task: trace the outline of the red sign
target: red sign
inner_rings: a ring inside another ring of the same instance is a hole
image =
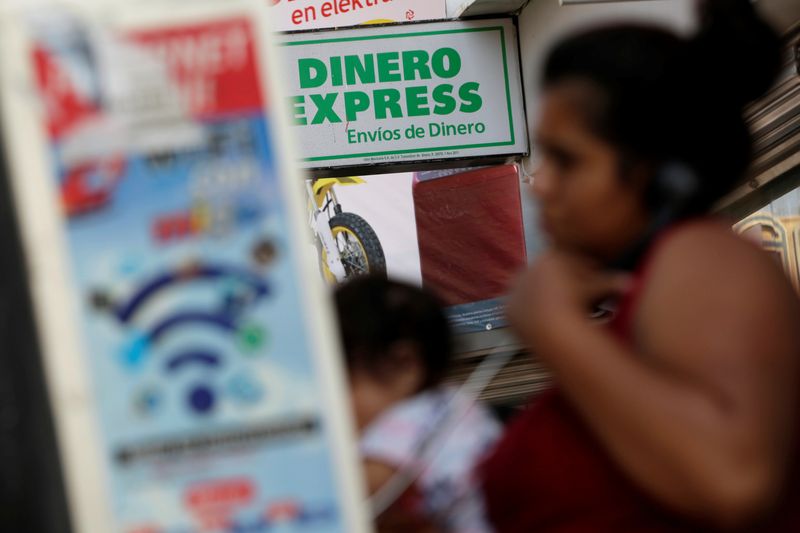
[[[255,495],[255,488],[250,480],[243,478],[236,478],[192,486],[187,490],[185,500],[188,507],[192,509],[202,509],[210,507],[234,507],[250,503]]]
[[[195,117],[204,118],[236,112],[255,110],[262,108],[264,104],[257,73],[252,28],[246,20],[233,19],[208,24],[142,32],[131,36],[134,41],[148,47],[164,61],[170,73],[181,89],[183,97]]]
[[[140,32],[124,37],[152,51],[166,65],[167,71],[179,89],[183,100],[194,118],[212,118],[216,116],[261,109],[265,104],[257,73],[252,28],[248,21],[240,19],[230,19],[207,24]],[[102,100],[102,87],[97,87],[101,94],[85,94],[86,88],[82,90],[65,65],[65,59],[53,53],[44,45],[37,45],[33,51],[33,60],[38,84],[46,106],[47,126],[51,138],[58,139],[89,119],[97,117],[102,111],[96,103]],[[107,68],[125,68],[125,65],[113,65]]]
[[[36,46],[33,51],[33,58],[37,80],[46,106],[47,127],[51,138],[57,139],[85,120],[96,116],[99,111],[89,95],[81,94],[66,72],[55,58],[43,46]]]
[[[223,529],[227,529],[231,522],[231,518],[237,508],[247,505],[253,501],[256,490],[252,482],[245,478],[236,478],[195,485],[186,491],[184,500],[186,505],[195,517],[203,530],[208,531]]]

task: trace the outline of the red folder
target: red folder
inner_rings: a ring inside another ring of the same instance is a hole
[[[423,286],[435,292],[450,306],[495,298],[507,292],[511,278],[526,265],[526,253],[520,195],[520,183],[516,165],[504,165],[470,170],[442,177],[429,178],[436,172],[415,174],[413,191]]]

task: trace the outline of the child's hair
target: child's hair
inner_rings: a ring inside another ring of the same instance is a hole
[[[583,113],[594,133],[620,149],[624,162],[644,163],[655,169],[666,163],[680,161],[696,173],[700,181],[693,207],[694,212],[704,211],[743,179],[751,159],[752,143],[742,112],[745,105],[763,94],[773,82],[781,66],[780,39],[758,16],[749,0],[700,0],[699,5],[700,28],[695,35],[685,38],[659,28],[636,24],[621,24],[588,30],[569,37],[551,50],[545,62],[543,81],[545,88],[570,80],[588,81],[600,93],[591,110]]]
[[[426,373],[422,389],[434,386],[442,380],[449,366],[452,350],[452,339],[450,329],[440,301],[428,292],[416,287],[379,276],[363,276],[350,281],[338,287],[335,293],[335,300],[348,368],[360,368],[380,376],[386,368],[389,349],[398,342],[411,342],[417,350]]]

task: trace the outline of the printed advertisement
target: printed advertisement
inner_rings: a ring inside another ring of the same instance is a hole
[[[104,462],[117,531],[124,533],[267,532],[351,533],[344,511],[344,490],[337,473],[332,416],[326,409],[326,376],[317,365],[303,297],[297,248],[286,206],[285,182],[277,174],[281,147],[273,137],[262,78],[253,18],[243,17],[118,33],[54,14],[34,20],[35,46],[30,58],[46,113],[53,174],[58,181],[73,279],[73,309],[79,320],[105,454],[95,460]]]
[[[318,178],[308,183],[310,216],[313,221],[320,273],[329,284],[370,272],[387,272],[389,276],[423,286],[437,294],[446,305],[455,333],[473,333],[505,326],[503,298],[511,277],[525,265],[517,168],[508,165],[475,172],[472,169],[454,169],[449,171],[386,174],[366,177]],[[367,114],[348,118],[346,107],[343,115],[349,121],[342,126],[335,101],[339,97],[330,93],[323,97],[334,102],[325,118],[317,112],[300,118],[296,112],[295,117],[304,126],[295,128],[302,146],[311,146],[316,152],[338,154],[319,166],[346,165],[360,162],[348,155],[353,140],[368,142],[371,134],[372,145],[405,144],[411,141],[388,142],[375,135],[396,135],[380,125],[390,121],[397,123],[395,115],[382,117],[380,124]],[[299,48],[289,43],[284,48],[290,65],[295,61],[305,77],[331,77],[320,89],[345,83],[348,88],[392,87],[390,80],[380,80],[380,71],[372,74],[358,68],[390,68],[394,60],[389,53],[326,58],[318,54],[325,47],[302,44]],[[335,9],[328,2],[304,2],[312,7],[305,13],[300,2],[278,2],[271,12],[281,29],[295,29],[286,23],[292,14],[303,28],[336,26],[330,22],[336,18],[318,17]],[[402,21],[402,9],[410,9],[414,20],[442,18],[445,10],[444,2],[376,2],[368,13],[376,14],[379,8],[387,19]],[[343,50],[372,50],[384,30],[370,30],[369,37],[338,39],[342,32],[294,36],[300,44],[306,39],[325,39],[318,44],[334,44],[333,54],[345,54]],[[419,84],[446,66],[453,69],[464,61],[454,48],[430,51],[431,67],[419,66]],[[428,53],[423,50],[404,52],[396,58],[419,63]],[[352,13],[348,23],[389,22],[384,19],[367,20],[366,10]],[[295,111],[319,99],[318,95],[301,96],[292,100]],[[395,50],[407,49],[411,40],[400,35],[389,42]],[[351,124],[367,123],[377,126],[377,133],[359,133]],[[458,134],[459,126],[434,125],[427,128]],[[297,58],[307,45],[320,60]],[[406,33],[423,29],[423,36],[430,36],[429,25],[407,27]],[[448,100],[447,88],[432,89],[437,98]],[[464,33],[480,41],[481,32],[471,26]],[[396,98],[399,103],[403,95],[396,91],[386,98]],[[337,128],[355,139],[342,140]],[[306,136],[314,130],[322,135],[315,140]],[[306,79],[300,82],[301,87],[320,82]],[[414,113],[416,116],[425,116],[424,104]],[[426,98],[417,87],[417,103]],[[354,97],[345,93],[344,106]],[[383,95],[393,91],[375,91]],[[468,55],[471,61],[480,56]]]
[[[390,277],[423,286],[438,295],[445,305],[455,332],[460,334],[492,330],[506,325],[502,298],[513,278],[527,263],[518,169],[514,164],[500,166],[319,180],[334,193],[339,214],[330,219],[340,255],[344,277],[385,270]],[[329,282],[335,282],[329,256],[323,253],[319,255],[321,272]]]
[[[431,23],[296,34],[283,36],[283,54],[288,65],[287,90],[303,168],[327,168],[386,163],[406,163],[459,158],[523,154],[528,150],[521,82],[515,25],[511,18]]]
[[[264,0],[271,6],[269,11],[273,29],[280,31],[290,31],[351,26],[366,24],[394,22],[411,22],[442,19],[446,18],[446,0]]]

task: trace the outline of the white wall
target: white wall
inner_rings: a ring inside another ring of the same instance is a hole
[[[694,26],[694,2],[690,0],[653,0],[647,1],[570,5],[560,6],[558,0],[532,0],[519,16],[521,56],[528,113],[528,124],[532,127],[538,115],[539,73],[544,56],[555,41],[561,37],[579,28],[611,22],[634,21],[656,24],[673,28],[682,33],[691,32]]]
[[[517,11],[525,4],[525,0],[447,0],[446,4],[448,17],[473,16],[489,14],[495,14],[512,13]]]

